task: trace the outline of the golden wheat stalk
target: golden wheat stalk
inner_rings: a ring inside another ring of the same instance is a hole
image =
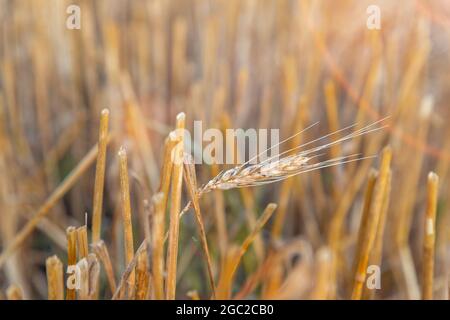
[[[18,286],[14,284],[13,284],[9,286],[6,292],[6,296],[8,300],[22,300],[24,299],[22,289]]]
[[[386,118],[384,118],[334,141],[287,156],[279,158],[278,157],[286,154],[339,133],[353,127],[353,125],[329,134],[269,158],[259,163],[250,165],[250,162],[269,151],[275,147],[297,136],[300,132],[252,158],[245,163],[234,168],[224,171],[211,180],[199,190],[200,194],[204,193],[217,189],[225,190],[235,188],[249,187],[278,182],[297,175],[311,171],[365,159],[373,157],[361,157],[357,154],[338,157],[323,161],[315,162],[321,155],[318,152],[329,148],[335,145],[352,139],[384,128],[375,126]],[[306,129],[310,129],[314,124]]]
[[[351,133],[330,142],[283,157],[282,156],[312,144],[334,136],[355,127],[355,124],[333,132],[283,152],[279,155],[272,156],[265,160],[255,164],[249,164],[262,155],[266,154],[272,149],[294,138],[317,124],[317,122],[266,150],[252,158],[243,164],[220,173],[201,187],[198,191],[199,198],[204,194],[217,189],[224,190],[239,188],[259,186],[282,181],[300,174],[353,162],[374,158],[375,156],[368,156],[364,157],[359,154],[353,154],[334,158],[322,161],[316,161],[321,156],[318,152],[328,149],[334,145],[380,130],[387,126],[378,126],[389,117],[385,117]],[[180,217],[193,207],[190,200],[180,213]]]
[[[167,255],[167,263],[166,298],[169,300],[174,300],[176,293],[177,255],[178,257],[179,226],[179,218],[178,213],[180,212],[183,172],[183,161],[184,145],[183,134],[181,133],[185,126],[185,113],[181,113],[177,115],[177,121],[176,126],[179,134],[178,135],[179,140],[177,144],[174,148],[175,156],[173,167],[172,182],[172,200],[170,210],[169,239],[169,243]]]
[[[68,227],[66,231],[67,237],[67,257],[68,255],[67,262],[68,266],[75,266],[77,262],[77,231],[75,227],[71,226],[69,227]],[[75,290],[68,287],[66,291],[66,299],[69,300],[75,300],[76,298],[76,292]]]
[[[108,133],[109,113],[109,109],[104,109],[101,114],[100,127],[99,134],[98,151],[96,169],[94,189],[93,207],[92,228],[92,243],[99,241],[101,237],[101,224],[103,200],[104,182],[105,174],[106,152],[108,141]]]
[[[91,245],[94,252],[100,260],[104,266],[107,277],[108,282],[112,293],[113,293],[113,295],[116,290],[116,283],[114,275],[114,272],[112,264],[108,250],[103,240],[101,240]]]
[[[360,300],[362,294],[364,282],[366,278],[366,270],[368,265],[371,249],[372,251],[376,239],[376,235],[383,205],[385,193],[390,172],[390,167],[392,156],[392,152],[390,147],[386,147],[383,151],[380,167],[379,174],[375,183],[373,193],[373,197],[368,214],[369,216],[367,222],[367,232],[364,238],[359,252],[357,252],[358,258],[357,257],[355,276],[353,286],[352,297],[351,295],[352,300]]]
[[[152,203],[153,216],[152,225],[151,244],[150,246],[152,254],[152,272],[154,288],[154,293],[155,299],[160,300],[164,299],[164,227],[164,193],[158,193],[152,197]]]
[[[130,191],[128,173],[127,154],[126,149],[122,147],[119,151],[118,155],[119,159],[120,190],[121,195],[122,211],[125,245],[125,254],[126,264],[129,264],[133,258],[134,254],[133,235],[131,211],[130,195]],[[134,293],[135,278],[135,274],[136,273],[132,272],[129,280],[128,293],[128,297],[132,297]]]
[[[84,173],[88,170],[92,163],[94,163],[98,153],[98,147],[96,144],[89,152],[69,174],[53,192],[43,205],[39,209],[35,214],[22,228],[15,236],[9,244],[9,245],[4,248],[0,255],[0,270],[7,260],[15,251],[28,237],[35,229],[43,218],[45,218],[51,211],[51,210],[62,197],[71,189]],[[106,141],[110,142],[110,135]]]

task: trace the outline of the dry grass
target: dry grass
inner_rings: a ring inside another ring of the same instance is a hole
[[[76,265],[77,261],[77,231],[75,227],[68,227],[66,231],[67,237],[67,264],[68,266],[72,266]],[[76,296],[76,292],[77,291],[72,288],[67,288],[66,293],[66,299],[69,300],[75,300]]]
[[[121,148],[118,154],[119,160],[120,191],[121,195],[122,211],[122,218],[124,233],[125,259],[126,266],[133,260],[134,254],[134,243],[132,221],[131,207],[130,198],[130,191],[128,173],[128,169],[127,154],[124,148]],[[132,271],[128,280],[128,287],[127,296],[131,298],[134,296],[135,276],[134,270]]]
[[[52,256],[46,260],[46,269],[47,277],[48,285],[47,283],[48,289],[48,300],[64,300],[64,284],[63,269],[63,265],[57,256]]]
[[[165,211],[164,200],[164,193],[157,193],[153,198],[152,202],[154,210],[153,209],[152,230],[152,241],[151,245],[152,255],[152,272],[154,289],[155,299],[162,300],[164,297],[164,228],[165,225],[164,222],[165,218],[164,215]]]
[[[184,137],[182,131],[185,127],[185,113],[181,113],[177,115],[176,127],[177,131],[177,143],[173,150],[173,163],[171,199],[170,215],[169,234],[167,260],[166,299],[171,300],[175,299],[176,289],[177,267],[177,263],[179,240],[179,214],[181,207],[181,191],[183,175],[183,161],[184,145],[183,141]]]
[[[1,1],[0,85],[0,299],[140,299],[449,299],[450,201],[450,132],[446,125],[449,113],[448,43],[449,5],[443,0],[417,1],[399,7],[381,0],[382,29],[369,31],[365,25],[367,1],[324,1],[300,0],[258,1],[221,0],[212,2],[164,0],[123,2],[118,0],[78,1],[83,15],[81,30],[66,30],[64,12],[70,1]],[[234,152],[233,157],[246,159],[247,163],[194,165],[183,152],[190,152],[179,129],[193,131],[194,121],[202,120],[203,132],[213,127],[224,132],[224,153]],[[233,144],[237,137],[226,137],[227,128],[280,129],[280,157],[253,162]],[[80,269],[80,289],[65,288],[68,265]],[[381,289],[372,290],[367,286],[369,266],[380,267]]]
[[[108,134],[109,110],[104,109],[101,114],[100,128],[99,133],[98,151],[96,168],[96,172],[94,190],[93,208],[92,219],[92,243],[98,242],[101,238],[101,221],[103,206],[103,199],[104,181],[105,173],[106,153]]]

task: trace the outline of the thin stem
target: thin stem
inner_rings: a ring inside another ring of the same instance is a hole
[[[427,203],[426,211],[425,215],[424,234],[423,257],[422,291],[422,300],[431,300],[433,297],[433,285],[434,269],[435,249],[435,245],[436,231],[435,233],[438,192],[439,177],[431,171],[428,176]]]
[[[95,181],[94,188],[93,209],[92,228],[92,243],[98,242],[101,237],[101,228],[102,212],[103,200],[104,182],[105,174],[106,152],[108,141],[108,130],[109,114],[109,110],[104,109],[101,114],[99,135],[98,150],[96,169]]]
[[[122,213],[124,233],[125,249],[125,261],[127,265],[132,261],[134,254],[133,234],[131,213],[130,194],[128,172],[127,155],[126,150],[122,147],[118,153],[119,161],[120,188],[122,208]],[[129,297],[132,296],[132,291],[134,291],[135,276],[133,271],[130,276],[128,282],[128,293]]]
[[[98,151],[98,147],[94,146],[90,151],[71,172],[49,197],[45,203],[41,206],[37,212],[16,235],[0,255],[0,269],[2,268],[6,261],[14,252],[28,237],[36,228],[40,221],[51,212],[51,210],[56,204],[75,184],[78,180],[89,168],[94,162],[97,156]]]

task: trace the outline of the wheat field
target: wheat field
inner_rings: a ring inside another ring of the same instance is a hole
[[[450,299],[450,271],[450,109],[450,4],[443,0],[368,1],[348,0],[132,0],[0,0],[0,299],[94,300],[99,299],[356,299]],[[182,129],[193,131],[195,121],[221,132],[234,128],[279,129],[281,158],[277,161],[239,164],[193,164]],[[381,25],[369,28],[370,8],[379,8]]]

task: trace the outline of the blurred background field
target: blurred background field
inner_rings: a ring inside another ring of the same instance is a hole
[[[135,250],[144,239],[147,220],[146,204],[158,190],[162,173],[164,140],[175,127],[176,114],[185,112],[187,129],[192,129],[193,120],[202,120],[204,128],[277,128],[283,140],[319,120],[319,124],[282,147],[282,151],[353,124],[359,128],[389,115],[387,129],[339,144],[327,151],[329,158],[358,151],[365,155],[379,154],[387,144],[392,148],[390,201],[385,214],[385,228],[376,235],[382,249],[373,259],[381,263],[381,290],[363,290],[363,298],[388,299],[419,299],[423,291],[425,215],[427,200],[427,174],[433,170],[439,177],[433,293],[433,299],[448,299],[450,263],[450,205],[449,200],[450,120],[450,51],[450,4],[443,0],[366,1],[286,0],[214,0],[134,0],[130,1],[0,0],[0,248],[3,253],[26,223],[98,141],[101,110],[109,108],[111,140],[107,151],[101,239],[105,240],[117,283],[126,267],[117,152],[122,145],[127,151]],[[226,291],[217,293],[221,298],[348,299],[352,296],[360,234],[365,191],[381,162],[378,158],[307,173],[276,184],[209,193],[200,200],[216,284]],[[67,269],[66,228],[87,225],[90,240],[95,173],[94,160],[71,188],[53,204],[39,224],[8,257],[0,272],[0,297],[11,297],[11,291],[30,299],[47,299],[46,258],[56,254]],[[180,220],[180,230],[176,298],[210,298],[211,292],[194,215],[191,211]],[[267,205],[272,202],[279,206],[246,252],[234,278],[227,279],[229,257],[251,231]],[[81,8],[81,30],[66,29],[67,7],[74,4]],[[381,11],[381,30],[369,30],[366,25],[368,5],[378,5]],[[197,165],[198,184],[202,185],[215,176],[223,166]],[[108,299],[113,296],[102,265],[98,298]],[[147,298],[155,298],[150,269]],[[182,207],[190,198],[183,190]]]

